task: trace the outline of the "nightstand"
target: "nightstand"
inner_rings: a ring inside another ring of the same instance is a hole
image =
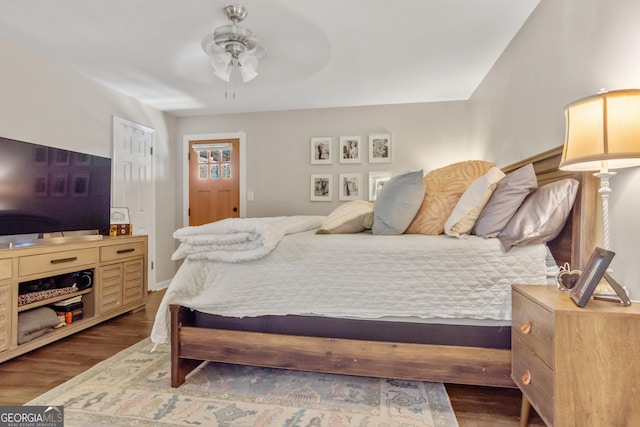
[[[526,426],[528,415],[528,400],[548,426],[640,426],[640,324],[640,303],[625,307],[616,303],[590,300],[585,308],[578,308],[566,292],[559,291],[555,286],[539,285],[514,285],[512,289],[512,378],[523,394],[521,425]]]

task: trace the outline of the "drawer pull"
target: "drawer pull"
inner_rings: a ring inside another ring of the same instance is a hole
[[[531,374],[529,370],[528,370],[521,376],[521,380],[524,385],[529,385],[531,381]]]
[[[76,261],[79,259],[76,257],[69,257],[67,258],[55,259],[50,261],[51,264],[58,264],[72,262]]]
[[[521,325],[520,327],[520,331],[525,335],[530,333],[532,325],[532,323],[531,321],[527,321],[527,322]]]
[[[119,250],[118,249],[117,254],[121,254],[130,253],[135,251],[135,248],[128,248],[130,249],[125,249]]]

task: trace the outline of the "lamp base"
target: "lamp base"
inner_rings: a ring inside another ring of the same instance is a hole
[[[603,215],[603,239],[604,249],[610,250],[609,215],[609,210],[608,203],[609,197],[612,191],[609,179],[617,174],[615,172],[604,168],[598,173],[592,174],[600,180],[600,187],[598,191],[600,195],[602,203]],[[597,286],[594,292],[594,295],[607,296],[617,296],[615,289],[607,282],[606,278],[603,277]],[[613,270],[609,269],[606,271],[610,274]]]

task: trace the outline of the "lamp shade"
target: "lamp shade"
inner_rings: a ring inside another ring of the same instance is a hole
[[[640,165],[640,89],[626,89],[616,91],[602,92],[590,97],[582,99],[570,104],[565,108],[566,128],[566,135],[563,153],[559,168],[565,170],[584,171],[616,169]]]

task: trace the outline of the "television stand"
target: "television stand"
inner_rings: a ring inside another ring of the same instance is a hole
[[[147,236],[128,236],[117,236],[72,236],[79,239],[63,241],[43,239],[49,242],[28,246],[0,249],[0,363],[95,325],[116,316],[145,308],[147,296]],[[83,312],[81,317],[59,328],[48,328],[44,335],[25,341],[27,322],[20,322],[23,313],[34,315],[41,311],[30,313],[28,312],[70,299],[76,296],[81,296]],[[77,290],[64,288],[63,292],[29,294],[28,298],[19,295],[20,283],[26,288],[28,282],[46,280],[62,275],[89,270],[93,272],[91,287],[78,286]]]

